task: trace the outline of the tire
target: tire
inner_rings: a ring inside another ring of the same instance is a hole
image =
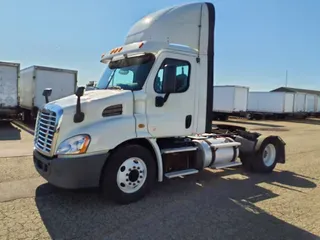
[[[156,180],[156,162],[150,151],[146,148],[139,145],[126,145],[115,150],[107,161],[106,167],[104,168],[103,172],[101,185],[103,196],[119,204],[127,204],[135,202],[143,198],[152,188]]]
[[[253,118],[251,114],[249,113],[247,114],[246,114],[245,118],[249,120],[253,120]]]
[[[256,155],[252,161],[252,169],[254,172],[265,173],[269,173],[273,171],[277,163],[278,156],[279,142],[274,140],[274,139],[269,138],[271,139],[266,139],[260,146],[259,150],[257,151]]]
[[[251,172],[252,170],[253,172],[252,164],[249,156],[248,156],[241,154],[240,153],[239,157],[242,163],[243,168],[246,170]]]

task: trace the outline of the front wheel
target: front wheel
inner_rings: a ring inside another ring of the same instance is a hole
[[[139,200],[145,196],[150,191],[154,184],[156,179],[156,165],[155,160],[149,150],[139,145],[126,145],[115,150],[107,161],[107,164],[103,172],[103,177],[101,185],[103,193],[106,197],[111,199],[116,202],[122,204],[128,204]]]

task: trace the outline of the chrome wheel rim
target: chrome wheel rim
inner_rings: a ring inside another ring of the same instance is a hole
[[[125,193],[133,193],[137,191],[142,187],[146,180],[147,174],[147,168],[145,163],[142,159],[134,157],[133,157],[124,161],[119,168],[117,174],[117,184],[120,190],[124,192]]]

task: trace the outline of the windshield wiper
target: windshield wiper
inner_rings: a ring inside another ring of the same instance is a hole
[[[109,86],[111,87],[107,87],[107,89],[114,89],[121,90],[123,89],[119,86]]]

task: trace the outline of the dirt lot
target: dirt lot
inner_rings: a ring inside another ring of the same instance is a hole
[[[129,239],[220,239],[304,239],[320,239],[320,163],[320,120],[310,120],[306,122],[252,122],[246,122],[232,122],[268,134],[278,134],[287,142],[287,164],[278,165],[275,172],[269,175],[248,174],[240,168],[220,171],[205,171],[200,174],[180,179],[171,180],[157,186],[151,194],[141,201],[127,206],[118,206],[102,200],[95,191],[77,192],[59,190],[48,185],[34,170],[31,156],[14,157],[21,155],[30,155],[32,150],[32,135],[17,126],[3,126],[0,130],[0,239]]]

